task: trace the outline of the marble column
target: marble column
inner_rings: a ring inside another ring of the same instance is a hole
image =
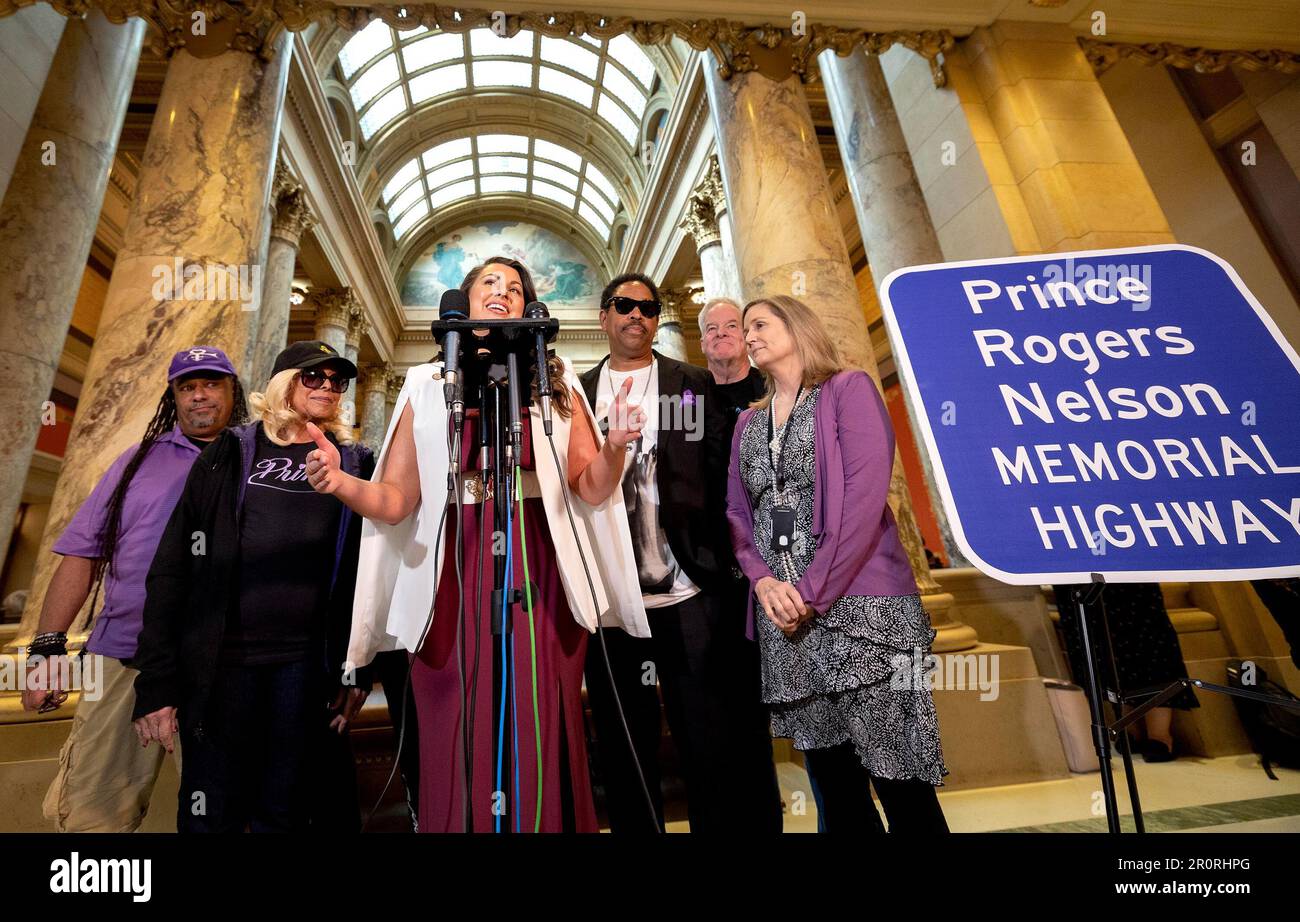
[[[304,306],[315,311],[315,329],[314,338],[329,345],[342,355],[346,352],[349,325],[351,321],[351,310],[354,304],[351,288],[311,288],[305,295]]]
[[[42,422],[53,419],[45,412],[96,227],[123,122],[145,30],[144,21],[134,18],[120,25],[110,23],[101,12],[92,9],[84,19],[70,18],[62,33],[0,209],[0,337],[0,402],[6,422],[6,437],[0,441],[0,561],[4,560]]]
[[[708,53],[704,73],[726,195],[733,216],[737,263],[746,299],[782,294],[796,296],[818,314],[847,364],[865,371],[879,384],[879,376],[860,300],[804,89],[796,76],[773,79],[759,72],[739,73],[724,81],[718,73],[716,57]],[[941,591],[927,564],[897,451],[890,483],[890,502],[915,576],[937,632],[934,650],[941,652],[971,647],[978,641],[974,630],[951,619],[952,596]]]
[[[369,325],[359,304],[354,303],[349,310],[349,320],[345,342],[344,356],[357,366],[361,340],[369,329]],[[355,427],[360,424],[357,408],[359,382],[354,381],[345,395],[343,402],[345,417]]]
[[[395,410],[397,399],[405,382],[406,369],[391,369],[387,381],[387,388],[385,404],[385,413],[384,432],[391,423],[392,414]]]
[[[719,297],[737,297],[729,287],[721,238],[713,206],[707,197],[697,191],[688,200],[685,215],[679,226],[689,234],[696,245],[704,286],[705,300]]]
[[[377,453],[382,445],[388,422],[388,412],[387,407],[388,385],[392,372],[391,364],[367,364],[361,368],[361,377],[359,382],[361,405],[360,423],[362,431],[362,441]]]
[[[709,170],[695,192],[703,195],[711,204],[719,241],[718,253],[710,258],[719,281],[720,296],[731,298],[743,306],[745,302],[736,261],[730,214],[718,157],[712,154],[709,158]]]
[[[287,344],[294,270],[302,234],[316,222],[307,205],[305,191],[281,163],[277,165],[272,195],[273,210],[257,334],[252,363],[244,381],[253,389],[260,390],[267,382],[276,356]]]
[[[943,256],[878,57],[858,49],[845,57],[828,48],[818,59],[840,152],[873,280],[879,285],[892,272],[902,267],[944,262]],[[970,566],[955,541],[935,483],[931,460],[918,438],[918,449],[924,468],[925,479],[946,552],[953,567]],[[913,408],[908,404],[909,418],[914,420]]]
[[[653,347],[663,355],[683,362],[687,361],[685,340],[682,328],[682,302],[685,297],[684,290],[672,289],[660,289],[662,307]]]
[[[139,180],[106,298],[61,473],[40,550],[40,564],[24,616],[24,630],[35,624],[55,560],[49,549],[113,459],[141,438],[166,386],[165,373],[173,352],[195,344],[215,344],[233,355],[244,356],[252,326],[250,319],[261,294],[257,260],[284,100],[291,46],[283,33],[264,56],[232,48],[202,59],[181,47],[171,57],[141,165]]]

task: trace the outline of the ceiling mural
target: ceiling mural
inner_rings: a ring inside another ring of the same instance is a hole
[[[524,222],[494,221],[465,226],[445,235],[415,261],[402,286],[402,302],[409,307],[437,307],[443,292],[458,285],[470,269],[493,256],[506,256],[522,261],[532,273],[539,299],[547,303],[554,315],[558,311],[574,315],[594,314],[600,290],[604,282],[598,271],[577,248],[552,231]]]

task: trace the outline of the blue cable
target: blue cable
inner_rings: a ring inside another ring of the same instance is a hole
[[[515,665],[515,639],[512,632],[510,643],[511,682],[511,704],[513,731],[514,784],[515,796],[515,833],[521,833],[521,824],[522,808],[520,790],[519,744],[518,733],[519,727],[517,715],[517,705]]]
[[[501,652],[502,671],[501,682],[501,694],[498,718],[497,759],[495,795],[503,792],[503,770],[505,715],[508,670],[509,663],[507,656],[505,627],[510,581],[510,565],[512,536],[510,496],[507,489],[505,499],[507,507],[506,589],[503,593],[501,615],[502,619]],[[494,820],[495,833],[501,833],[501,814],[497,813]]]

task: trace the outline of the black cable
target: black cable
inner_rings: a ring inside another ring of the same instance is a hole
[[[576,528],[566,474],[561,464],[552,433],[545,432],[553,456],[565,501],[566,514],[580,555],[593,604],[597,625],[597,634],[600,640],[603,658],[607,676],[627,742],[654,828],[657,833],[662,832],[657,814],[632,737],[616,686],[600,619],[600,608],[589,566]],[[575,406],[575,413],[581,409]]]
[[[459,485],[449,484],[449,488],[454,492],[457,515],[457,528],[456,551],[454,560],[457,584],[458,604],[458,617],[456,635],[456,647],[458,659],[458,673],[461,696],[460,722],[461,726],[461,751],[463,767],[463,786],[462,795],[463,829],[466,833],[472,831],[472,752],[469,740],[472,733],[468,719],[468,700],[466,692],[464,636],[465,616],[465,598],[463,577],[464,555],[464,516],[462,492]]]

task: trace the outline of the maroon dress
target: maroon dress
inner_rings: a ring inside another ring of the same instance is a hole
[[[518,760],[518,800],[514,770],[507,756],[503,785],[510,807],[501,818],[502,831],[598,832],[588,770],[581,693],[588,632],[576,622],[566,599],[542,499],[530,498],[517,505],[513,528],[514,588],[525,586],[519,510],[526,539],[528,574],[538,591],[533,599],[532,635],[536,645],[536,706],[540,733],[535,733],[533,679],[529,620],[525,604],[514,607],[514,703],[506,697],[506,752]],[[464,829],[464,767],[461,736],[462,693],[456,644],[459,593],[455,571],[456,509],[448,505],[443,562],[431,629],[413,665],[412,684],[418,721],[420,760],[419,828],[421,832],[458,832]],[[466,540],[463,560],[465,689],[472,727],[472,831],[489,833],[495,829],[496,777],[496,711],[494,707],[493,648],[502,642],[491,634],[493,500],[463,505]],[[477,467],[477,415],[470,411],[465,422],[463,470]],[[525,425],[521,468],[534,470],[529,427]],[[540,827],[538,823],[538,736],[540,740]],[[480,519],[484,520],[482,548],[479,543]],[[478,606],[480,579],[483,583],[481,611]]]

